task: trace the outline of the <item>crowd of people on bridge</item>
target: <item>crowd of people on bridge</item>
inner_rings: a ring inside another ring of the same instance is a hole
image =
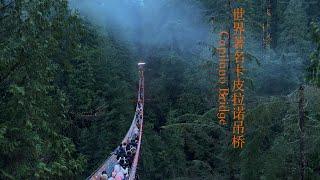
[[[101,172],[100,180],[128,180],[129,178],[129,171],[132,166],[136,152],[139,140],[140,129],[140,125],[142,117],[142,104],[139,100],[137,104],[135,125],[132,128],[130,133],[129,131],[129,136],[120,144],[112,154],[116,155],[116,157],[117,161],[112,170],[111,175],[108,169],[105,170]]]

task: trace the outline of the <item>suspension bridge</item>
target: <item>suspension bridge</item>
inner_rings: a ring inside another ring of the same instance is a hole
[[[142,63],[138,63],[139,73],[139,84],[137,102],[135,114],[130,127],[122,141],[122,143],[127,143],[131,141],[131,140],[135,138],[137,140],[135,153],[133,155],[133,160],[128,169],[128,175],[123,179],[126,180],[131,180],[138,179],[136,174],[139,157],[141,146],[142,135],[143,129],[143,121],[144,99],[144,67],[145,63],[141,62]],[[88,180],[100,180],[102,174],[105,173],[110,177],[111,177],[113,172],[116,165],[119,164],[119,159],[117,159],[117,155],[116,153],[112,153],[99,167],[99,168],[92,173],[87,179]],[[116,148],[114,152],[118,151],[117,150]],[[138,128],[138,133],[137,131]]]

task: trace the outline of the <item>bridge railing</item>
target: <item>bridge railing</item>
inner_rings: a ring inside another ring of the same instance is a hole
[[[140,66],[140,74],[139,85],[138,96],[138,100],[134,117],[130,127],[122,141],[123,142],[127,142],[134,134],[134,130],[137,124],[139,124],[139,132],[138,137],[139,137],[136,151],[133,162],[129,171],[129,180],[134,180],[137,168],[139,157],[141,146],[142,135],[143,121],[144,98],[144,83],[143,70]],[[87,178],[87,180],[99,180],[101,175],[103,171],[107,172],[108,176],[111,176],[114,167],[118,162],[117,163],[117,158],[115,154],[112,154],[104,161],[102,165]],[[116,150],[115,148],[114,153]]]

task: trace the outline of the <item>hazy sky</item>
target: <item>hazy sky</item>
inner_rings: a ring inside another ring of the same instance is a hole
[[[70,6],[73,8],[78,9],[81,14],[88,17],[88,19],[97,24],[113,31],[116,36],[120,39],[132,43],[136,43],[140,48],[145,50],[165,47],[178,49],[182,51],[190,51],[194,49],[200,41],[206,41],[209,31],[209,23],[207,23],[202,15],[202,8],[201,4],[196,4],[192,2],[183,0],[70,0]]]

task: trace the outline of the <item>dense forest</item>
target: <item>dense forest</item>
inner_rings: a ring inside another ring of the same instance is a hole
[[[221,126],[217,118],[217,78],[218,58],[216,50],[220,31],[230,28],[232,1],[220,0],[151,0],[139,1],[140,6],[133,0],[88,1],[84,1],[46,0],[0,0],[0,179],[86,179],[119,144],[129,128],[134,112],[138,80],[138,69],[136,64],[141,60],[145,61],[145,93],[144,132],[142,140],[142,149],[137,173],[142,180],[239,179],[320,179],[320,6],[320,1],[306,0],[243,0],[242,4],[246,10],[245,20],[246,32],[245,64],[246,86],[246,142],[243,149],[232,149],[230,126]],[[268,20],[264,9],[271,6],[270,30],[272,38],[269,50],[265,49],[261,38],[264,22]],[[103,10],[109,3],[116,15]],[[131,12],[125,17],[119,17],[124,12]],[[305,100],[301,106],[301,97]],[[300,166],[304,166],[303,174]]]

